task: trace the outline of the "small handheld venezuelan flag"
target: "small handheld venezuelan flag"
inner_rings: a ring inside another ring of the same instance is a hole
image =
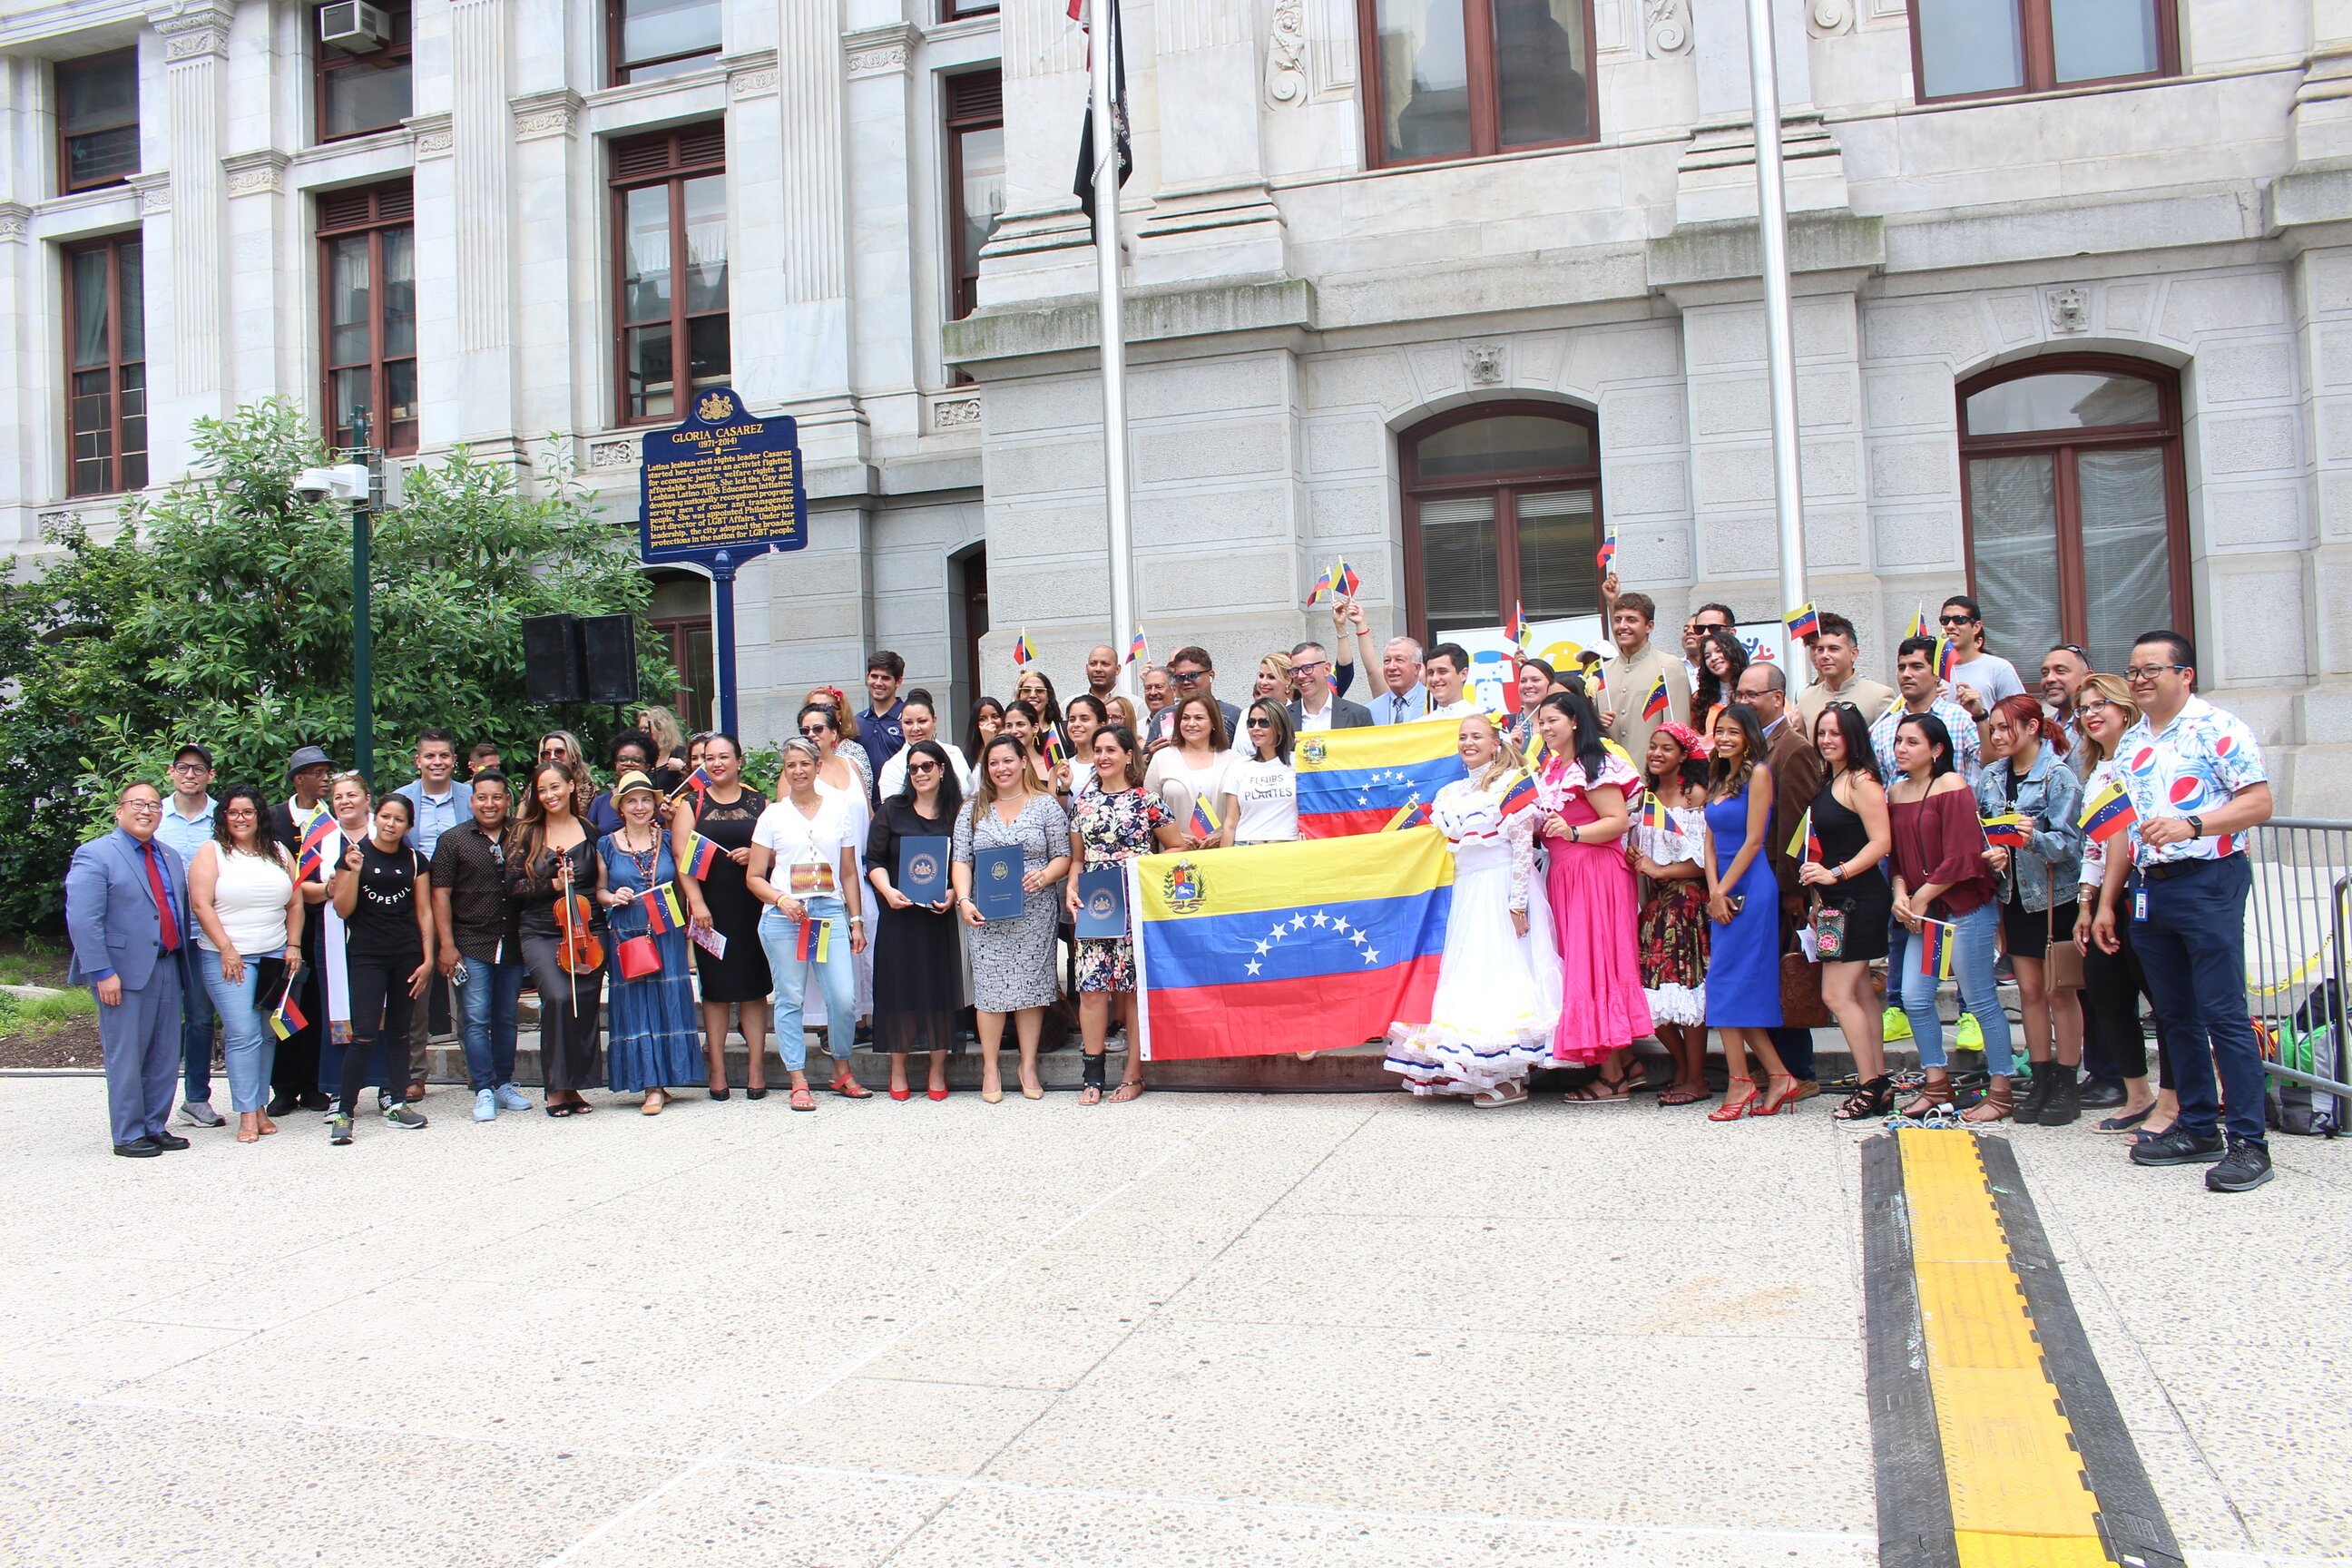
[[[1360,576],[1342,558],[1337,564],[1334,575],[1334,590],[1340,597],[1354,598],[1360,587]]]
[[[1612,527],[1604,534],[1600,547],[1596,553],[1596,563],[1600,575],[1605,578],[1613,571],[1614,559],[1617,552],[1617,538]]]
[[[1925,606],[1923,602],[1918,605],[1905,631],[1904,637],[1930,637],[1937,635],[1925,614]]]
[[[295,984],[289,980],[286,992],[269,1016],[268,1023],[272,1032],[280,1041],[287,1040],[308,1025],[308,1020],[294,1002]]]
[[[1190,819],[1190,827],[1194,836],[1205,840],[1214,837],[1220,830],[1221,824],[1216,814],[1204,796],[1195,799]]]
[[[645,895],[642,900],[646,915],[649,934],[659,935],[684,929],[687,923],[684,910],[675,884],[666,882],[659,889]]]
[[[2014,849],[2025,847],[2030,836],[2028,820],[2018,812],[2011,811],[1980,818],[1980,826],[1989,846]]]
[[[1938,637],[1937,641],[1936,667],[1938,683],[1950,683],[1958,660],[1958,650],[1956,643],[1948,637]]]
[[[1416,799],[1396,813],[1381,831],[1387,832],[1401,831],[1427,824],[1432,819],[1429,804]]]
[[[2090,838],[2103,844],[2121,834],[2137,821],[2137,811],[2119,781],[2112,781],[2088,803],[2081,819],[2081,825]]]
[[[1644,721],[1652,721],[1667,715],[1671,707],[1666,680],[1663,673],[1657,679],[1643,705],[1642,715]]]
[[[1802,816],[1785,849],[1786,856],[1791,859],[1818,860],[1818,840],[1813,832],[1810,807]]]
[[[690,792],[698,797],[709,789],[713,782],[704,766],[698,766],[678,784],[669,794],[667,799],[673,803],[682,795]]]
[[[1528,626],[1520,602],[1515,600],[1511,616],[1505,628],[1506,635],[1514,645],[1523,650],[1527,646]]]
[[[1665,831],[1672,830],[1673,825],[1667,808],[1661,796],[1654,791],[1646,791],[1643,796],[1639,822],[1640,826]]]
[[[1919,973],[1941,979],[1949,979],[1953,973],[1954,944],[1952,928],[1948,922],[1923,919],[1919,942],[1920,952]]]
[[[1027,637],[1024,627],[1017,638],[1011,654],[1017,668],[1024,668],[1036,659],[1034,647]]]
[[[1047,725],[1044,741],[1044,751],[1049,763],[1057,767],[1069,762],[1072,752],[1058,725]]]
[[[1134,632],[1130,641],[1127,660],[1129,665],[1147,659],[1148,655],[1148,646],[1145,634],[1139,625]]]
[[[1501,813],[1506,817],[1536,806],[1538,803],[1538,791],[1532,775],[1522,771],[1502,798]]]
[[[805,918],[797,923],[793,954],[796,960],[824,963],[829,953],[830,922],[824,920]]]
[[[686,874],[699,879],[707,879],[720,853],[719,846],[713,841],[698,834],[691,837],[685,867]]]
[[[1328,567],[1321,571],[1312,585],[1305,602],[1306,607],[1312,608],[1332,591],[1332,575]]]
[[[1817,637],[1820,632],[1820,619],[1813,602],[1809,601],[1784,615],[1784,622],[1791,637],[1798,640],[1805,640]]]

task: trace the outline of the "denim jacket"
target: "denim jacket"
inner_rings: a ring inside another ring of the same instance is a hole
[[[2014,897],[2029,913],[2050,910],[2053,885],[2060,889],[2061,903],[2072,899],[2078,884],[2083,839],[2079,820],[2082,803],[2082,782],[2045,742],[2020,784],[2013,809],[2029,820],[2029,844],[2011,851],[2010,868],[1999,875],[2000,896],[2004,904]],[[2011,764],[2006,760],[1986,763],[1976,786],[1980,816],[1996,816],[2012,809],[2005,787]]]

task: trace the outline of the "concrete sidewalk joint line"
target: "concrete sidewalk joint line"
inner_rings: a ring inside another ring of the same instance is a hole
[[[1143,1167],[1029,1247],[1009,1258],[961,1291],[843,1365],[781,1413],[787,1415],[804,1408],[890,1352],[907,1338],[935,1322],[1011,1272],[1017,1265],[1045,1250],[1108,1204],[1141,1184],[1212,1133],[1247,1113],[1236,1110],[1216,1118]],[[696,1477],[731,1460],[745,1444],[741,1441],[689,1464],[639,1499],[614,1513],[544,1563],[544,1568],[559,1568],[625,1522]]]

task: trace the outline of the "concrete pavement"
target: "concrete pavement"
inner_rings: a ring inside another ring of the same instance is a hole
[[[422,1133],[362,1121],[355,1146],[332,1151],[315,1115],[254,1146],[190,1128],[196,1148],[146,1163],[112,1159],[93,1080],[0,1080],[0,1559],[45,1563],[926,1564],[1864,1564],[1876,1560],[1874,1456],[1862,1334],[1859,1134],[1832,1125],[1823,1100],[1782,1119],[1716,1127],[1695,1108],[1534,1106],[1490,1112],[1384,1096],[1148,1095],[1132,1105],[820,1099],[820,1112],[691,1097],[654,1120],[603,1097],[592,1117],[470,1122],[461,1091],[436,1090]],[[2074,1128],[2010,1134],[2084,1328],[2189,1562],[2213,1568],[2352,1562],[2352,1423],[2343,1415],[2352,1367],[2352,1152],[2281,1138],[2278,1181],[2245,1197],[2206,1194],[2200,1171],[2132,1171],[2116,1142]]]

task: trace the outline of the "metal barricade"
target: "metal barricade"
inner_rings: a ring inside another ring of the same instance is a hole
[[[2352,954],[2352,822],[2276,817],[2251,834],[2248,851],[2253,878],[2246,929],[2249,1009],[2276,1044],[2276,1058],[2264,1064],[2271,1076],[2336,1096],[2333,1121],[2341,1130],[2352,1112],[2352,1084],[2347,1084],[2347,1048],[2352,1042],[2346,1021],[2347,954]]]

